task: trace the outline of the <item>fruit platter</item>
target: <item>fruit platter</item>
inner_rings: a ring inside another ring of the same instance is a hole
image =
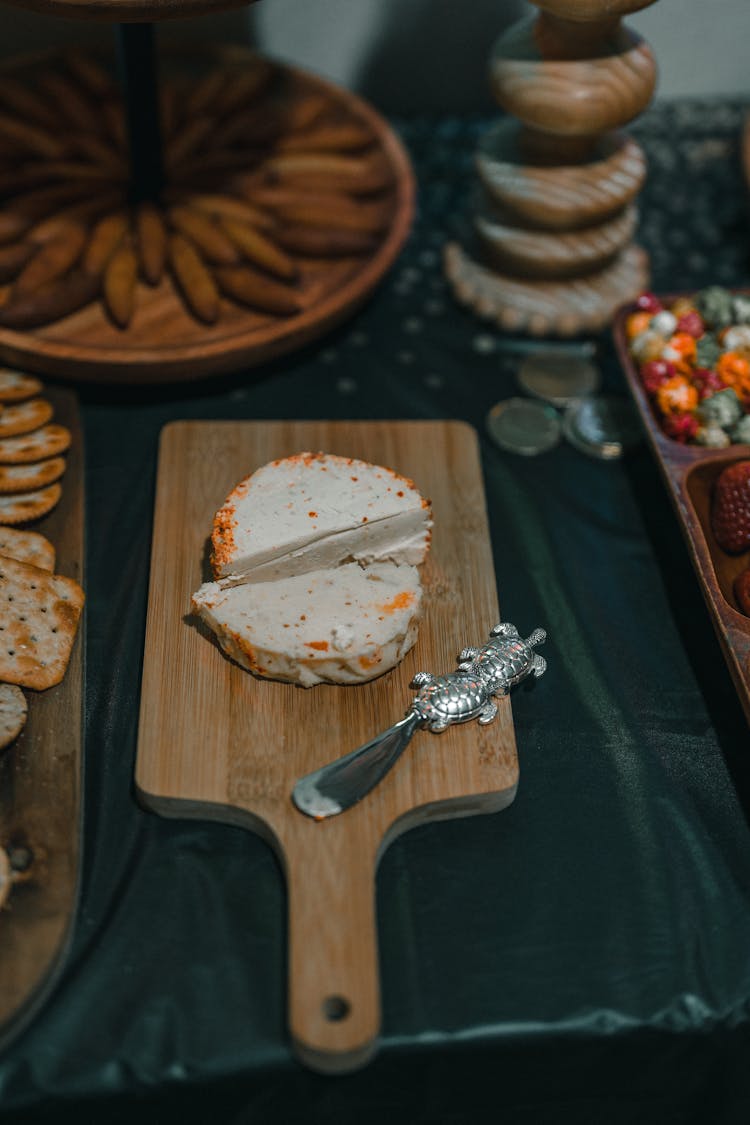
[[[664,296],[646,293],[619,311],[614,321],[614,339],[626,379],[677,514],[685,540],[740,700],[750,723],[750,294],[713,286],[695,293]]]

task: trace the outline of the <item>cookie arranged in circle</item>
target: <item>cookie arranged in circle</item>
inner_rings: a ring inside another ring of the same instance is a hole
[[[54,457],[43,461],[24,464],[0,465],[0,494],[6,494],[30,491],[43,488],[57,480],[63,475],[66,467],[65,457]]]
[[[15,437],[0,439],[0,464],[13,464],[30,463],[59,455],[69,448],[71,441],[70,431],[64,426],[54,423],[50,423],[31,433]]]
[[[25,724],[28,710],[26,698],[21,690],[16,684],[0,683],[0,750],[10,745],[19,735]]]
[[[7,368],[0,368],[0,402],[5,403],[19,402],[39,394],[43,389],[41,381],[34,376]]]
[[[25,492],[0,495],[0,524],[15,525],[33,521],[41,518],[53,509],[59,501],[62,491],[60,484],[56,482],[46,488]]]
[[[6,405],[0,417],[0,439],[29,433],[41,427],[51,420],[53,413],[53,406],[48,400],[41,398],[33,398],[19,403]]]
[[[44,690],[60,682],[66,671],[84,602],[84,592],[75,580],[43,571],[36,567],[7,558],[0,558],[0,602],[3,606],[3,615],[0,621],[0,681],[37,690]]]
[[[17,561],[29,564],[49,572],[54,572],[56,553],[54,546],[47,538],[38,532],[6,526],[0,526],[0,555],[12,558]]]

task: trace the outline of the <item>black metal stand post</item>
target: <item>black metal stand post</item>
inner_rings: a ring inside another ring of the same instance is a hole
[[[118,25],[118,62],[126,111],[129,142],[131,174],[131,198],[134,203],[159,200],[163,184],[162,149],[154,27],[149,22]]]

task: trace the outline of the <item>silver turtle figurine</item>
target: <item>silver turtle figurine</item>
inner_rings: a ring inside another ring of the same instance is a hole
[[[436,676],[427,672],[419,672],[413,677],[412,684],[421,688],[410,709],[431,732],[438,733],[453,724],[477,718],[480,724],[487,724],[497,716],[498,708],[492,697],[507,695],[513,686],[529,675],[539,678],[546,669],[546,659],[533,651],[533,647],[544,642],[547,632],[537,628],[526,640],[522,639],[516,627],[508,623],[499,623],[490,632],[490,641],[481,648],[467,647],[462,650],[458,670],[443,676]]]
[[[422,727],[434,732],[443,731],[450,725],[476,718],[483,724],[491,722],[499,712],[493,696],[507,695],[511,687],[527,676],[540,677],[546,669],[546,661],[532,650],[546,639],[545,630],[536,628],[526,640],[521,639],[517,629],[511,624],[498,624],[491,630],[489,642],[480,648],[464,648],[459,657],[461,662],[456,670],[441,677],[419,671],[411,682],[421,688],[403,718],[359,748],[299,779],[292,790],[292,800],[299,811],[316,820],[322,820],[345,811],[371,791],[394,766],[417,730]]]

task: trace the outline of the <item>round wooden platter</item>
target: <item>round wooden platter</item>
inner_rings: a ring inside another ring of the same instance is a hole
[[[207,172],[206,150],[199,142],[181,166],[196,176],[197,193],[231,193],[244,176],[260,189],[303,191],[311,203],[330,201],[337,190],[341,192],[344,233],[362,217],[365,226],[377,215],[367,250],[334,257],[292,253],[298,271],[293,286],[299,309],[288,315],[271,314],[221,296],[219,316],[214,323],[203,323],[188,312],[183,296],[167,270],[156,286],[137,281],[133,314],[126,328],[117,327],[99,297],[75,312],[51,323],[21,328],[0,325],[0,360],[44,375],[82,383],[173,383],[217,375],[259,364],[309,343],[343,320],[367,298],[392,265],[409,232],[414,212],[415,180],[408,155],[388,123],[362,99],[328,81],[295,68],[266,60],[246,48],[218,47],[179,53],[161,60],[162,78],[177,66],[172,102],[183,107],[202,81],[205,91],[212,75],[223,71],[242,82],[243,69],[262,64],[273,73],[255,104],[243,109],[254,136],[246,143],[243,135],[227,157],[227,167]],[[265,170],[283,153],[314,155],[317,136],[350,130],[369,135],[364,146],[322,149],[323,163],[332,156],[346,168],[343,182],[337,184],[327,171],[309,180]],[[226,121],[225,116],[212,120],[213,106],[209,97],[197,113],[204,125],[204,147]],[[64,62],[64,52],[51,52],[28,63],[37,75]],[[257,129],[265,114],[275,117],[277,130],[259,142]],[[184,181],[174,177],[167,161],[166,190],[180,194],[188,190]],[[110,190],[112,184],[90,180],[89,198]],[[347,176],[361,165],[363,174],[353,186]],[[16,61],[12,73],[23,78],[24,63]],[[247,143],[247,169],[242,166],[242,145]],[[4,198],[0,210],[17,202]],[[184,118],[183,131],[192,123]],[[280,227],[286,219],[276,215]]]

